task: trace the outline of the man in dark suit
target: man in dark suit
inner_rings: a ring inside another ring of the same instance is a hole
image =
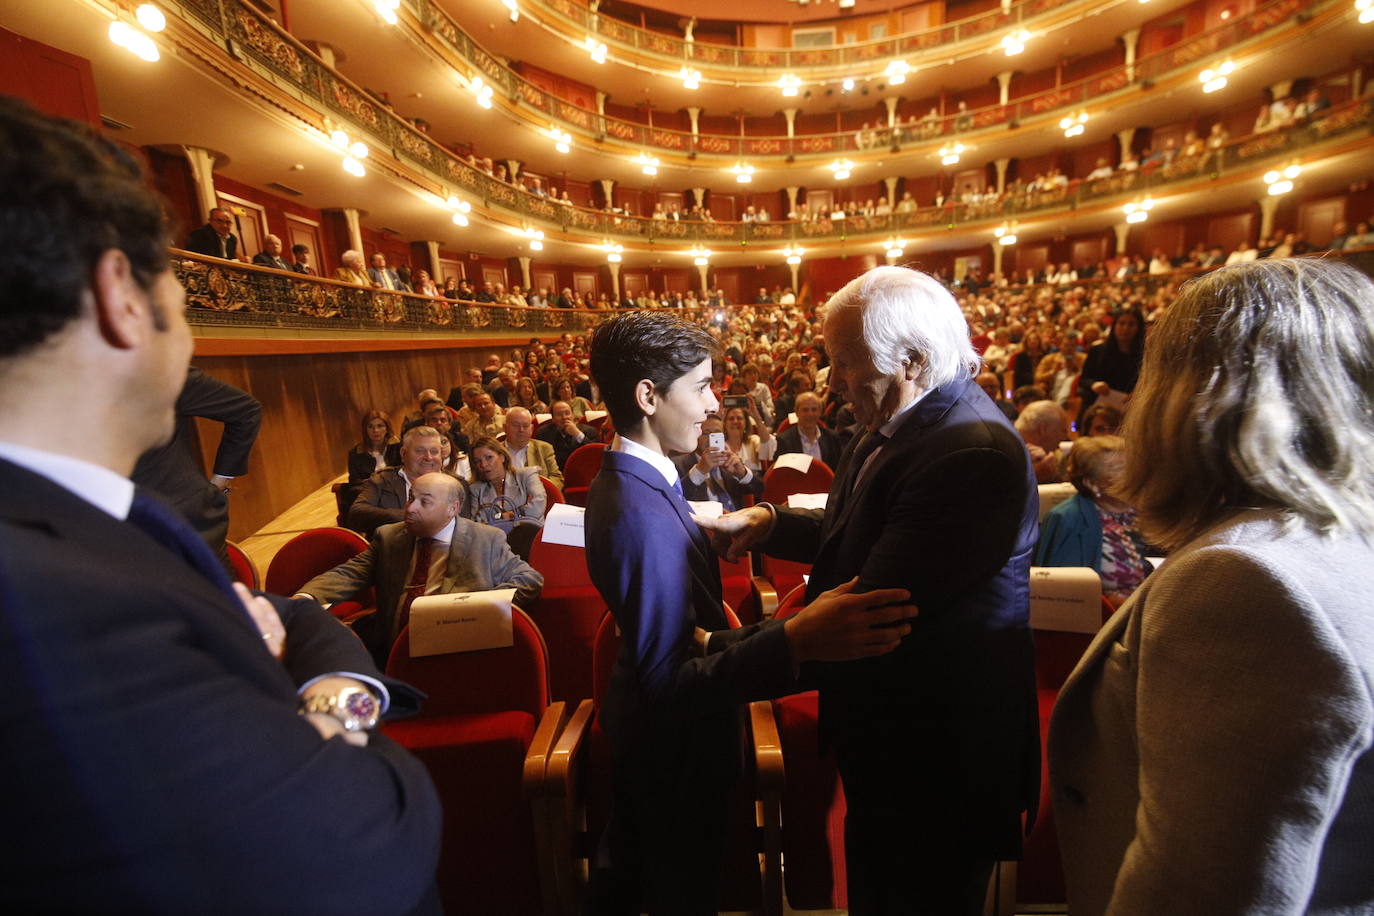
[[[176,513],[126,479],[140,453],[169,439],[192,345],[181,288],[167,262],[164,213],[127,154],[83,127],[37,115],[12,99],[0,99],[0,241],[7,254],[0,266],[0,378],[0,470],[10,488],[0,508],[0,685],[8,699],[2,722],[11,739],[0,759],[6,822],[23,826],[0,862],[0,900],[7,912],[411,912],[432,889],[441,821],[437,797],[422,765],[383,735],[371,732],[379,707],[406,699],[404,686],[382,679],[358,642],[316,603],[256,596],[230,582],[203,543]]]
[[[806,391],[797,396],[794,408],[798,422],[779,434],[777,454],[803,453],[822,461],[833,470],[838,466],[842,449],[840,441],[836,433],[820,425],[822,400],[812,392]],[[786,415],[780,414],[780,419]]]
[[[382,667],[396,638],[408,621],[410,602],[421,595],[450,594],[515,587],[515,603],[527,609],[538,597],[544,578],[510,550],[502,530],[461,517],[468,487],[460,480],[444,473],[429,473],[415,480],[403,523],[386,524],[376,530],[369,548],[341,565],[318,576],[301,586],[300,595],[328,604],[350,599],[369,588],[376,588],[376,611],[354,622],[353,630]],[[428,562],[428,573],[423,582],[408,578],[421,558]]]
[[[913,607],[889,606],[907,597],[900,589],[852,596],[846,587],[829,592],[789,621],[745,628],[723,652],[701,653],[726,626],[717,561],[704,534],[694,525],[669,453],[691,451],[701,423],[718,405],[710,386],[714,340],[699,326],[662,313],[634,311],[599,326],[592,344],[592,367],[619,433],[591,487],[586,515],[588,572],[621,628],[622,644],[599,715],[612,746],[613,797],[611,818],[594,862],[589,910],[601,914],[716,913],[726,799],[740,755],[738,704],[795,690],[794,665],[815,658],[837,659],[879,654],[894,647],[907,625],[872,629],[914,613]]]
[[[386,258],[380,251],[373,254],[368,272],[369,279],[375,288],[386,290],[391,290],[401,292],[412,292],[411,288],[396,271],[387,266]]]
[[[710,449],[710,435],[723,433],[723,423],[718,415],[712,414],[702,423],[696,452],[676,458],[674,462],[681,477],[681,484],[685,498],[691,502],[714,501],[721,503],[723,513],[746,507],[749,498],[762,496],[764,486],[762,475],[754,474],[728,446],[719,450]]]
[[[272,268],[285,271],[293,269],[282,257],[282,242],[278,236],[270,234],[264,238],[264,250],[255,255],[251,261],[254,265]]]
[[[972,380],[978,364],[958,304],[935,279],[904,268],[880,266],[849,283],[828,304],[824,335],[832,360],[830,383],[850,398],[864,433],[842,458],[824,512],[758,507],[703,523],[733,555],[758,544],[770,555],[813,564],[807,596],[859,576],[857,589],[906,587],[920,611],[910,636],[888,657],[846,665],[803,666],[802,680],[820,687],[820,729],[835,753],[847,798],[846,849],[851,914],[979,914],[994,861],[1019,857],[1023,812],[1032,812],[1038,796],[1038,735],[1032,647],[1028,621],[1029,565],[1037,534],[1037,490],[1025,451],[1009,422]],[[865,341],[874,338],[889,342],[878,352]]]
[[[309,247],[303,244],[297,244],[292,246],[292,252],[294,260],[290,268],[295,272],[306,275],[316,275],[317,271],[310,263],[310,251]]]
[[[243,260],[238,251],[238,237],[232,233],[233,217],[227,209],[217,207],[212,210],[206,224],[191,231],[188,236],[186,250],[212,257],[216,257],[228,260]]]
[[[575,422],[571,408],[565,401],[556,401],[551,406],[551,419],[542,425],[536,433],[534,437],[552,445],[559,468],[565,470],[568,457],[578,448],[585,444],[599,442],[598,431],[593,427]]]
[[[422,475],[441,470],[441,445],[438,431],[429,426],[414,426],[404,434],[399,452],[399,466],[387,467],[373,474],[363,485],[357,498],[349,509],[347,523],[350,528],[369,537],[381,525],[403,521],[411,484]]]
[[[228,568],[225,544],[228,528],[228,496],[232,480],[247,473],[249,456],[256,439],[261,421],[261,406],[257,400],[242,390],[210,377],[196,367],[190,367],[176,405],[176,428],[172,440],[142,455],[130,476],[134,483],[157,492],[185,517]],[[219,421],[224,428],[215,456],[212,476],[207,480],[192,451],[197,417]]]

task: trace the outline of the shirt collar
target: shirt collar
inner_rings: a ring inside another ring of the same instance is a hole
[[[439,532],[433,536],[433,540],[438,543],[447,545],[451,543],[455,532],[457,521],[456,516]]]
[[[134,495],[134,484],[128,479],[107,468],[77,458],[30,448],[12,443],[0,441],[0,457],[45,477],[119,520],[127,520]]]
[[[900,426],[902,421],[915,406],[929,394],[932,389],[928,389],[919,395],[881,426],[878,433],[890,439]]]
[[[637,458],[651,465],[663,476],[667,485],[671,488],[679,482],[680,478],[676,467],[672,460],[660,453],[630,439],[621,434],[617,434],[612,443],[611,448]]]

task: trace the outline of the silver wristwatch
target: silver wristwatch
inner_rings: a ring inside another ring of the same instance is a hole
[[[368,731],[375,727],[379,719],[380,705],[371,692],[361,687],[346,687],[333,694],[313,694],[300,699],[299,714],[322,713],[335,717],[348,732]]]

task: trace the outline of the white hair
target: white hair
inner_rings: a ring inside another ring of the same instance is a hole
[[[870,270],[848,283],[826,303],[827,318],[846,308],[859,309],[863,341],[875,370],[886,375],[896,375],[909,361],[919,366],[915,382],[925,390],[947,384],[962,375],[974,375],[980,366],[980,360],[969,339],[967,324],[957,303],[945,287],[932,276],[907,268],[894,266],[880,266]]]
[[[343,252],[341,256],[341,262],[346,265],[350,265],[362,262],[362,256],[359,251],[350,249]]]

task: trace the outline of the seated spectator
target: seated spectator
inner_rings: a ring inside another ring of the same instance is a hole
[[[368,276],[372,286],[379,289],[403,292],[411,292],[411,288],[395,270],[388,267],[385,255],[380,252],[375,252],[371,259],[371,265],[368,269]]]
[[[283,246],[280,238],[276,235],[268,234],[264,239],[264,249],[253,257],[252,264],[285,271],[293,269],[282,257]]]
[[[1077,493],[1051,510],[1044,518],[1034,560],[1036,566],[1070,566],[1091,568],[1101,576],[1103,592],[1116,605],[1128,598],[1153,569],[1145,558],[1149,550],[1137,526],[1134,509],[1113,495],[1123,470],[1125,441],[1119,436],[1084,437],[1075,442],[1069,454],[1066,472]]]
[[[494,438],[504,431],[504,413],[497,406],[491,394],[484,392],[474,400],[474,417],[462,430],[470,442],[474,443],[481,438]]]
[[[429,274],[427,270],[419,269],[415,273],[413,284],[413,290],[418,294],[433,297],[439,297],[439,291]]]
[[[837,434],[819,424],[823,404],[820,397],[810,391],[804,391],[797,395],[795,407],[798,422],[777,435],[777,454],[802,453],[822,461],[833,470],[838,466],[842,445]]]
[[[372,288],[372,282],[363,265],[363,258],[360,252],[351,249],[343,252],[340,257],[342,266],[336,269],[335,274],[336,279],[356,285]]]
[[[346,562],[308,581],[299,592],[326,605],[354,598],[369,588],[375,588],[376,610],[351,626],[380,666],[384,666],[394,641],[409,619],[410,604],[420,596],[516,588],[515,604],[528,609],[542,590],[543,577],[513,553],[500,533],[462,518],[467,489],[462,480],[448,475],[430,472],[414,478],[400,522],[378,526],[368,548]],[[416,568],[428,570],[422,582],[415,572]]]
[[[427,426],[415,426],[403,434],[399,452],[400,466],[390,466],[374,473],[363,485],[347,516],[347,527],[369,536],[380,526],[404,520],[411,485],[422,476],[441,471],[442,449],[439,431]]]
[[[1076,333],[1065,337],[1064,345],[1057,351],[1046,354],[1041,360],[1035,371],[1035,387],[1039,387],[1046,392],[1046,398],[1066,407],[1074,392],[1073,387],[1083,364],[1083,354],[1078,348],[1078,337]]]
[[[454,446],[454,434],[446,431],[440,431],[441,455],[440,470],[444,473],[466,480],[470,475],[470,464],[466,452]]]
[[[232,214],[224,208],[217,207],[211,210],[207,223],[189,233],[185,250],[211,257],[246,262],[246,257],[239,250],[239,239],[232,231],[234,222]]]
[[[1307,90],[1302,101],[1297,105],[1294,115],[1295,121],[1307,121],[1330,107],[1330,99],[1322,93],[1318,86],[1314,85]]]
[[[977,375],[976,382],[1010,421],[1015,421],[1017,412],[1013,405],[1004,398],[1001,383],[996,373],[986,370]]]
[[[506,411],[504,423],[505,435],[504,444],[511,457],[511,467],[517,470],[528,467],[535,469],[538,474],[548,479],[561,488],[565,482],[552,445],[545,441],[532,438],[535,420],[527,409],[518,406]]]
[[[1114,407],[1099,403],[1095,404],[1084,412],[1083,417],[1079,425],[1081,436],[1118,436],[1123,419],[1122,412]]]
[[[536,392],[534,381],[528,377],[520,377],[514,381],[515,386],[506,411],[519,407],[525,409],[531,414],[548,413],[547,404],[539,398]]]
[[[576,422],[570,405],[565,401],[559,400],[551,405],[551,420],[541,426],[535,437],[549,443],[553,448],[559,469],[566,469],[567,458],[578,448],[585,444],[598,442],[598,432],[592,427]]]
[[[451,438],[454,448],[461,453],[465,453],[469,446],[470,438],[458,430],[453,421],[453,413],[438,397],[426,400],[424,424]]]
[[[1012,403],[1018,414],[1033,402],[1048,399],[1045,390],[1040,385],[1031,384],[1018,387],[1013,390]]]
[[[1108,161],[1105,157],[1099,157],[1096,161],[1095,167],[1086,177],[1086,181],[1094,181],[1111,177],[1114,171]]]
[[[1357,223],[1355,229],[1347,238],[1343,247],[1346,251],[1364,247],[1374,246],[1374,234],[1370,230],[1369,222],[1362,221]]]
[[[1156,248],[1149,263],[1148,272],[1151,275],[1157,275],[1169,273],[1174,269],[1169,259],[1162,250]]]
[[[417,392],[416,399],[419,408],[403,416],[401,434],[403,435],[411,427],[422,424],[426,417],[427,402],[438,398],[438,391],[433,388],[427,388]]]
[[[510,454],[502,443],[491,437],[483,437],[475,441],[472,453],[472,476],[470,480],[470,495],[465,516],[477,522],[495,527],[504,532],[511,547],[518,555],[527,559],[534,538],[542,525],[547,498],[536,467],[514,468]]]
[[[1230,135],[1224,124],[1219,121],[1212,124],[1206,142],[1206,149],[1215,151],[1230,141]]]
[[[511,405],[513,397],[519,377],[518,372],[512,363],[507,363],[498,371],[496,380],[488,386],[487,391],[499,409],[504,410]]]
[[[1068,440],[1069,430],[1069,417],[1062,407],[1050,400],[1040,400],[1029,404],[1019,412],[1015,425],[1026,445],[1038,483],[1054,483],[1063,480],[1061,444]]]
[[[679,473],[684,496],[691,501],[715,501],[720,503],[725,513],[748,506],[750,496],[756,498],[763,494],[763,478],[746,466],[739,454],[727,445],[719,450],[709,448],[709,436],[714,433],[723,433],[724,426],[719,415],[710,414],[702,424],[696,451],[673,459]]]
[[[569,375],[562,375],[552,383],[552,390],[553,400],[565,402],[572,411],[574,420],[580,423],[584,421],[588,411],[592,409],[592,405],[588,399],[575,393],[575,387],[574,380]]]
[[[777,445],[777,440],[763,421],[755,403],[751,399],[749,408],[729,407],[724,412],[724,426],[727,447],[739,456],[744,465],[757,474],[762,474],[766,465],[772,462]]]
[[[1047,352],[1042,335],[1038,330],[1031,330],[1024,335],[1021,347],[1011,360],[1009,366],[1012,376],[1011,388],[1017,389],[1023,386],[1035,384],[1035,372],[1041,361]]]
[[[380,411],[374,409],[366,412],[362,419],[362,438],[350,450],[347,457],[348,479],[349,484],[360,483],[390,464],[388,458],[392,445],[399,447],[399,440],[394,434],[390,420]]]
[[[297,244],[292,246],[292,254],[295,262],[291,265],[291,270],[298,273],[306,275],[316,275],[317,271],[310,263],[310,257],[311,255],[309,247],[303,244]]]
[[[1237,263],[1256,260],[1258,257],[1258,247],[1250,244],[1246,239],[1237,244],[1236,248],[1227,256],[1225,263],[1228,266]]]
[[[1128,309],[1117,313],[1112,323],[1109,337],[1089,348],[1079,380],[1079,393],[1084,411],[1101,397],[1112,406],[1123,408],[1134,390],[1139,373],[1143,352],[1145,335],[1144,318],[1139,311]]]

